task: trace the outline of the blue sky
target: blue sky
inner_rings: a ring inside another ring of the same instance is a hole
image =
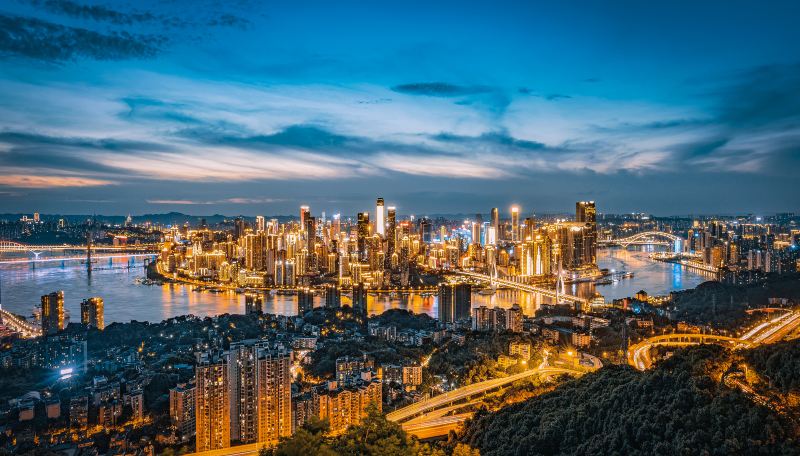
[[[770,212],[799,209],[800,128],[800,4],[796,2],[682,1],[436,2],[184,1],[92,2],[85,0],[6,0],[0,8],[0,212],[131,213],[178,211],[196,214],[286,214],[307,203],[316,211],[351,213],[369,208],[378,195],[404,213],[467,213],[520,204],[525,212],[569,211],[577,199],[595,199],[603,212],[645,211],[660,214]]]

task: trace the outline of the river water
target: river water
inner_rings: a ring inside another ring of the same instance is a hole
[[[93,295],[104,298],[106,324],[134,320],[155,322],[178,315],[192,314],[200,316],[244,312],[244,297],[233,292],[214,293],[207,291],[198,291],[193,286],[176,284],[144,285],[139,282],[144,276],[144,257],[128,258],[100,258],[89,274],[85,265],[76,260],[59,260],[36,263],[0,263],[0,302],[5,310],[29,317],[43,294],[63,289],[65,296],[65,307],[73,322],[80,321],[80,301]],[[653,261],[648,258],[648,248],[626,250],[616,248],[598,250],[598,265],[602,268],[635,272],[635,276],[609,285],[577,284],[567,288],[569,293],[589,298],[596,290],[609,300],[633,295],[641,289],[655,295],[666,294],[671,291],[692,288],[710,278],[701,273],[686,269],[678,265]],[[377,314],[391,308],[402,308],[436,317],[438,308],[436,294],[369,294],[368,299],[368,312]],[[539,295],[509,290],[499,290],[493,295],[473,294],[473,307],[482,305],[508,307],[518,302],[526,315],[532,315],[540,304],[550,300]],[[284,315],[295,315],[297,311],[297,296],[273,294],[265,297],[265,312]],[[320,305],[321,298],[317,296],[315,305]],[[350,303],[344,296],[343,303]]]

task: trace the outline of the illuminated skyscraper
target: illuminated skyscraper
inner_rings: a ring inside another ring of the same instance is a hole
[[[512,236],[511,240],[514,242],[520,241],[520,233],[519,212],[519,208],[516,206],[511,206],[511,222]]]
[[[41,297],[41,319],[42,333],[45,335],[54,334],[64,329],[64,295],[63,291],[57,291]]]
[[[86,299],[81,302],[81,324],[87,327],[93,327],[103,331],[104,327],[104,303],[102,298],[98,297],[91,297],[93,298]]]
[[[366,259],[367,255],[367,246],[369,235],[369,216],[368,212],[359,212],[357,218],[357,247],[359,255],[361,259]]]
[[[257,441],[262,442],[269,446],[277,444],[279,439],[291,436],[292,432],[291,390],[292,376],[290,371],[291,365],[291,352],[266,348],[259,348],[257,352],[256,370],[257,404]]]
[[[198,355],[198,362],[195,373],[196,451],[198,452],[226,448],[230,447],[231,434],[230,429],[230,400],[227,358],[220,353],[203,353]]]
[[[585,234],[585,243],[586,243],[584,259],[585,263],[596,263],[597,226],[596,225],[596,209],[594,201],[582,201],[576,203],[576,222],[583,223],[588,226],[588,230]]]
[[[265,218],[262,216],[256,216],[255,221],[256,228],[256,232],[259,233],[264,232],[266,227]]]
[[[380,235],[381,237],[385,237],[385,231],[384,208],[384,198],[377,198],[376,207],[376,219],[375,223],[376,227],[376,233]]]
[[[300,207],[300,229],[303,230],[305,229],[305,223],[307,218],[310,217],[310,210],[309,206],[305,205],[304,205]]]
[[[495,236],[493,244],[498,240],[497,236],[499,236],[499,208],[492,208],[490,215],[490,224],[494,229]]]
[[[391,256],[395,251],[397,237],[396,228],[397,230],[396,213],[396,208],[392,206],[387,208],[387,219],[388,227],[387,242],[388,256]]]

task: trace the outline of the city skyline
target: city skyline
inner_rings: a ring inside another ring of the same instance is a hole
[[[422,213],[472,213],[475,207],[518,206],[554,213],[578,200],[600,200],[608,213],[649,212],[662,215],[797,212],[795,177],[800,167],[798,138],[800,34],[793,22],[799,7],[791,2],[704,4],[616,4],[470,3],[361,8],[356,3],[316,4],[300,12],[289,5],[244,2],[188,8],[181,2],[100,3],[32,0],[0,5],[0,20],[8,33],[0,36],[0,212],[95,213],[292,214],[299,203],[354,214],[369,207],[372,193],[399,207]]]

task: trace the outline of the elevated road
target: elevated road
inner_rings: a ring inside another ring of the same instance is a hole
[[[774,343],[781,340],[800,326],[800,312],[793,311],[776,317],[755,326],[738,338],[707,334],[684,334],[680,333],[655,336],[641,341],[629,347],[627,355],[629,364],[639,370],[646,370],[652,366],[652,361],[650,355],[651,348],[659,346],[682,347],[701,344],[717,344],[735,348],[748,348],[763,344]]]
[[[24,338],[31,338],[40,336],[42,332],[40,327],[24,320],[14,314],[0,308],[0,319],[2,319],[3,323],[17,332]]]
[[[503,279],[498,278],[492,279],[489,275],[474,272],[464,271],[453,271],[454,274],[465,276],[475,279],[495,283],[502,286],[532,293],[538,293],[543,295],[549,297],[575,303],[584,303],[588,301],[576,296],[565,294],[560,294],[554,289],[544,288]]]
[[[482,395],[492,390],[497,389],[517,381],[534,376],[566,374],[581,375],[587,371],[561,367],[540,367],[506,377],[484,381],[465,386],[410,405],[386,414],[388,420],[401,423],[417,416],[445,407],[450,407],[455,403],[478,395]]]

